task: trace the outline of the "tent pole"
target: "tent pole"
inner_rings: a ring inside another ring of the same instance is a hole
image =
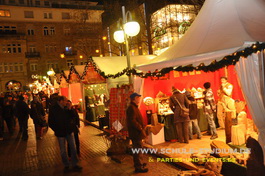
[[[228,78],[228,66],[225,66],[224,70],[225,72],[225,77]]]
[[[260,79],[260,87],[261,95],[263,100],[263,104],[265,107],[265,54],[264,50],[262,51],[259,53],[258,52],[259,63]]]

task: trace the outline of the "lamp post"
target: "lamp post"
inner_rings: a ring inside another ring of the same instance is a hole
[[[114,32],[114,40],[119,43],[121,43],[125,42],[126,48],[127,67],[130,69],[131,69],[131,65],[129,49],[128,38],[130,36],[132,37],[137,35],[138,34],[140,30],[140,26],[138,22],[134,21],[132,21],[132,17],[130,11],[127,11],[125,14],[125,6],[122,6],[122,24],[120,27],[120,20],[118,21],[118,25],[120,29]],[[132,75],[129,75],[129,84],[133,84],[133,82]],[[127,18],[129,15],[129,21],[128,18]]]

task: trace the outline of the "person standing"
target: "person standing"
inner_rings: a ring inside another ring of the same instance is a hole
[[[33,99],[33,101],[31,103],[30,115],[33,120],[35,128],[36,138],[38,139],[42,139],[43,132],[42,131],[42,127],[44,126],[42,126],[45,121],[45,112],[43,107],[40,101],[38,96],[34,96]]]
[[[172,90],[173,94],[170,98],[170,107],[171,109],[174,113],[174,122],[176,125],[177,132],[178,136],[178,139],[180,143],[189,143],[189,124],[190,120],[189,116],[180,116],[181,112],[181,109],[184,108],[188,109],[189,105],[189,101],[186,96],[186,95],[181,93],[174,87],[172,87]]]
[[[186,94],[187,97],[190,103],[189,106],[189,115],[190,119],[189,130],[189,138],[192,139],[193,139],[193,126],[194,126],[197,136],[198,139],[201,139],[201,132],[199,127],[197,117],[198,119],[198,110],[196,101],[193,95],[191,95],[191,93],[187,91]]]
[[[50,107],[49,111],[48,122],[50,127],[54,132],[56,137],[57,137],[59,144],[62,161],[64,165],[64,172],[69,172],[70,170],[70,166],[69,159],[67,155],[66,146],[66,141],[68,142],[71,152],[71,161],[74,171],[81,171],[82,167],[78,165],[78,160],[75,146],[75,142],[73,134],[75,126],[74,121],[70,114],[68,109],[66,108],[67,102],[67,98],[64,96],[58,96],[57,101],[54,105]]]
[[[0,93],[0,141],[4,140],[4,123],[3,112],[4,98],[4,94],[2,93]]]
[[[30,110],[28,106],[24,100],[24,98],[21,94],[18,98],[18,100],[15,105],[15,111],[16,117],[17,117],[19,122],[20,132],[22,132],[22,138],[23,140],[27,140],[28,138],[28,121]]]
[[[130,101],[131,101],[126,111],[126,118],[129,136],[129,137],[132,141],[132,147],[135,148],[139,149],[143,148],[142,139],[146,139],[145,127],[142,116],[138,108],[139,102],[140,104],[140,97],[142,96],[137,93],[132,93],[130,96]],[[143,155],[140,151],[139,153],[133,153],[133,158],[135,170],[136,173],[144,173],[148,172],[148,168],[146,168],[146,163],[143,162]]]
[[[210,139],[212,140],[218,138],[217,132],[216,130],[216,126],[214,120],[214,114],[216,111],[216,106],[214,97],[211,87],[210,89],[211,85],[210,81],[203,84],[205,85],[203,85],[206,90],[204,92],[204,111],[207,118],[208,123],[210,127],[210,131],[212,136],[211,137]]]
[[[72,106],[72,103],[69,99],[67,102],[67,107],[72,118],[73,118],[75,127],[74,130],[74,134],[76,148],[77,154],[80,158],[80,146],[79,135],[80,121],[78,113],[76,109]],[[69,143],[68,146],[68,156],[71,157],[71,151]]]
[[[234,86],[230,83],[228,81],[227,77],[221,77],[220,82],[221,80],[221,85],[220,90],[222,95],[223,94],[227,96],[232,97],[233,87]]]
[[[15,122],[14,115],[14,107],[12,99],[13,99],[11,95],[9,95],[8,94],[7,99],[4,100],[3,111],[3,118],[6,122],[10,136],[11,134],[11,137],[14,133],[14,126]]]

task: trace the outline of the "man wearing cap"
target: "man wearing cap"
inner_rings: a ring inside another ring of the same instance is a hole
[[[126,115],[127,125],[128,129],[129,137],[132,141],[133,147],[139,149],[143,147],[142,140],[143,139],[146,137],[145,129],[145,125],[144,125],[142,116],[138,108],[139,102],[140,104],[140,97],[142,96],[137,93],[134,93],[130,95],[130,99],[131,101],[129,107],[127,108]],[[146,168],[146,163],[143,162],[143,157],[141,152],[137,153],[133,153],[133,158],[134,162],[135,172],[139,172],[143,173],[148,172],[148,168]]]

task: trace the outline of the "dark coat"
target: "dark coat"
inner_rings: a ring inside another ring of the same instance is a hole
[[[142,135],[142,130],[143,130],[145,126],[144,125],[142,116],[139,110],[137,105],[134,103],[132,101],[126,111],[126,116],[128,131],[130,140],[131,139],[136,140],[140,140],[144,138]]]
[[[188,97],[189,101],[190,99],[189,110],[189,114],[190,120],[194,120],[197,119],[198,110],[196,101],[195,100],[193,97]]]
[[[30,110],[27,104],[23,100],[19,100],[16,102],[15,109],[15,116],[19,118],[20,119],[27,119],[29,115],[30,111]]]
[[[75,127],[74,120],[71,116],[71,111],[67,109],[63,108],[60,107],[58,103],[54,104],[56,105],[50,107],[48,119],[48,122],[51,129],[55,132],[55,136],[60,137],[64,137],[74,132]]]
[[[179,102],[180,103],[182,107],[187,108],[189,108],[189,101],[186,96],[186,95],[179,92],[175,92],[170,98],[170,107],[174,113],[174,123],[181,122],[185,122],[190,120],[188,116],[188,118],[180,117],[180,113],[181,109],[178,103]],[[178,99],[178,102],[177,101]]]
[[[34,124],[38,124],[40,123],[43,118],[44,120],[45,113],[44,109],[41,103],[40,102],[36,102],[32,101],[31,104],[30,115],[33,120]]]
[[[250,137],[247,139],[246,146],[251,149],[249,159],[248,157],[247,164],[247,176],[264,176],[265,174],[264,158],[262,157],[264,156],[262,148],[257,140],[251,137]]]
[[[80,121],[78,113],[76,109],[72,108],[68,111],[71,113],[71,116],[73,119],[75,127],[74,133],[78,133],[79,131],[78,127],[79,129],[80,127]]]
[[[14,101],[5,100],[4,102],[3,111],[3,117],[4,119],[13,118],[14,114]]]

